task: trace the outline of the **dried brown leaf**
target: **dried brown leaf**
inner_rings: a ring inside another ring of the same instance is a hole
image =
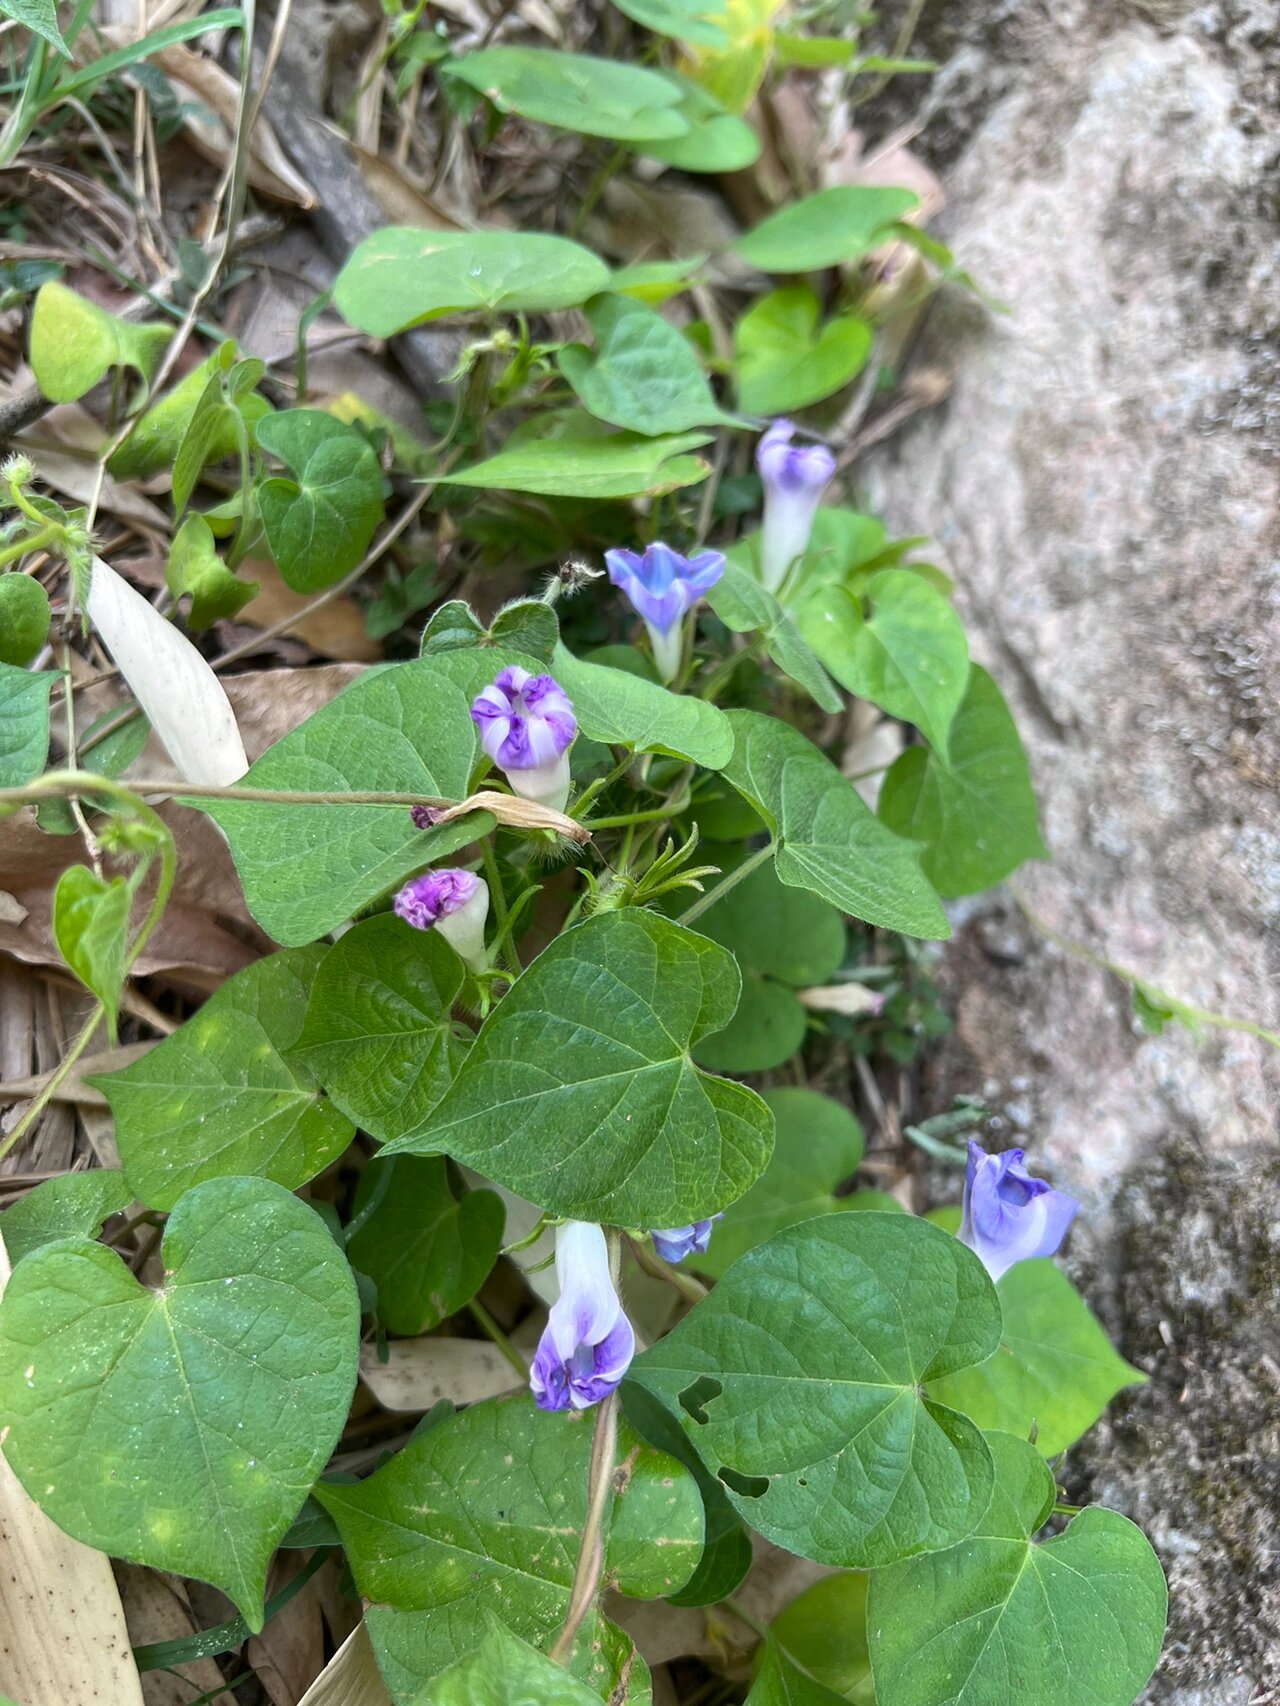
[[[379,1673],[365,1626],[362,1622],[347,1639],[304,1696],[299,1706],[392,1706],[391,1698]]]
[[[492,1345],[484,1341],[428,1337],[390,1342],[386,1362],[379,1361],[376,1347],[368,1344],[361,1349],[360,1377],[379,1403],[390,1412],[423,1413],[443,1397],[459,1404],[474,1402],[512,1390],[520,1383],[513,1368]]]
[[[115,1571],[131,1641],[134,1646],[189,1637],[196,1631],[197,1625],[180,1578],[127,1563],[117,1562]],[[217,1664],[210,1658],[163,1670],[148,1672],[142,1679],[142,1693],[146,1706],[188,1706],[193,1696],[222,1689],[226,1680]]]

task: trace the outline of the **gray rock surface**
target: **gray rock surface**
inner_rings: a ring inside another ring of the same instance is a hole
[[[1144,7],[951,4],[921,47],[947,62],[930,89],[921,147],[942,170],[949,201],[941,232],[1008,315],[994,317],[958,294],[943,295],[927,322],[916,359],[954,372],[953,395],[863,465],[865,497],[898,532],[933,534],[981,658],[1001,682],[1024,732],[1054,861],[1022,871],[1014,885],[1027,906],[1057,931],[1191,1004],[1280,1030],[1280,414],[1280,174],[1280,4],[1231,0],[1191,12],[1152,2]],[[1124,1351],[1154,1376],[1079,1460],[1079,1484],[1138,1516],[1153,1533],[1173,1582],[1170,1647],[1151,1699],[1237,1706],[1280,1688],[1275,1459],[1277,1312],[1275,1263],[1257,1259],[1265,1231],[1240,1232],[1246,1206],[1277,1219],[1280,1050],[1239,1031],[1141,1033],[1120,980],[1046,941],[1005,893],[963,908],[944,976],[957,1020],[930,1097],[985,1090],[1009,1141],[1023,1141],[1086,1206],[1075,1248]],[[1231,1499],[1216,1496],[1217,1454],[1235,1455]],[[1190,1296],[1194,1273],[1215,1295]],[[1213,1377],[1188,1379],[1186,1357]],[[1141,1220],[1156,1202],[1165,1222]]]

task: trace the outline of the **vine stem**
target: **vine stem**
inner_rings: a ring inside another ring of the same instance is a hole
[[[409,793],[373,791],[329,792],[264,789],[237,785],[219,786],[164,779],[131,779],[131,798],[148,793],[186,798],[303,805],[373,805],[407,807],[422,804],[445,807],[454,803],[440,797]],[[109,780],[89,771],[52,772],[40,782],[17,788],[0,789],[0,806],[25,804],[49,795],[67,796],[83,791],[94,793],[110,793]]]
[[[1061,951],[1117,978],[1131,989],[1141,985],[1165,996],[1168,992],[1159,990],[1136,972],[1096,952],[1084,944],[1058,931],[1034,910],[1013,884],[1008,884],[1009,891],[1015,903],[1031,926]],[[1254,1021],[1223,1014],[1168,996],[1178,1008],[1195,1020],[1211,1028],[1235,1031],[1254,1037],[1280,1050],[1280,1034]]]
[[[556,1663],[565,1664],[579,1629],[598,1591],[604,1563],[604,1520],[611,1492],[618,1431],[617,1394],[615,1389],[599,1404],[595,1419],[589,1471],[589,1504],[565,1622],[548,1655]],[[615,1248],[617,1235],[610,1232],[609,1237]]]
[[[678,1268],[666,1262],[645,1246],[641,1240],[629,1237],[628,1242],[635,1260],[642,1270],[651,1276],[669,1283],[691,1304],[696,1304],[708,1295],[707,1287],[691,1276],[680,1272]]]
[[[758,850],[731,871],[712,887],[679,916],[678,922],[687,926],[713,906],[757,868],[775,854],[775,844],[771,841]]]

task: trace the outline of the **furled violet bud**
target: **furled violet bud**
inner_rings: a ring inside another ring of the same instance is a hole
[[[515,793],[562,812],[569,796],[568,750],[578,730],[572,706],[564,691],[549,674],[534,675],[516,666],[503,669],[492,684],[482,690],[471,706],[471,717],[479,729],[483,751],[504,771]]]
[[[415,928],[422,930],[435,928],[473,970],[482,970],[487,963],[484,934],[490,899],[487,883],[472,873],[458,868],[428,871],[404,885],[395,896],[392,907],[396,915]]]
[[[652,543],[642,554],[626,549],[609,549],[604,554],[611,582],[625,593],[648,630],[660,679],[667,683],[673,681],[679,666],[684,616],[723,575],[725,560],[721,553],[707,549],[688,559],[662,543]]]
[[[537,1405],[544,1410],[584,1409],[598,1403],[617,1387],[630,1364],[635,1349],[634,1332],[622,1308],[611,1277],[607,1245],[600,1225],[569,1221],[556,1229],[555,1266],[560,1289],[539,1343],[530,1374],[530,1386]]]
[[[657,1254],[669,1263],[679,1263],[688,1256],[704,1254],[709,1246],[713,1225],[723,1215],[717,1214],[709,1218],[691,1224],[668,1230],[651,1230],[649,1234]]]
[[[768,590],[777,591],[791,566],[806,549],[820,500],[835,471],[835,458],[824,445],[791,443],[795,430],[792,422],[778,419],[764,434],[757,445],[756,464],[764,485],[765,495],[761,557],[762,580]]]
[[[988,1156],[976,1142],[969,1141],[960,1239],[980,1257],[992,1280],[997,1280],[1015,1263],[1026,1258],[1051,1256],[1057,1251],[1079,1206],[1074,1200],[1028,1174],[1023,1164],[1025,1151],[1019,1147]]]

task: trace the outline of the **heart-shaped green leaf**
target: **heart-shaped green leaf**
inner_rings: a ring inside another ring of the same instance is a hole
[[[449,63],[448,75],[470,85],[502,111],[570,131],[622,141],[638,141],[683,135],[688,126],[678,111],[682,91],[672,79],[641,66],[549,48],[502,45],[473,53]]]
[[[924,844],[920,865],[938,893],[947,899],[981,891],[1003,880],[1025,860],[1048,857],[1038,829],[1036,806],[1026,758],[1016,727],[998,687],[985,671],[973,664],[966,694],[951,723],[947,760],[920,747],[910,748],[895,761],[884,781],[878,807],[880,819],[894,831]]]
[[[109,1031],[114,1032],[125,968],[126,941],[133,891],[124,877],[101,878],[85,866],[74,865],[62,870],[53,893],[52,928],[60,954],[75,975],[103,1006]]]
[[[334,928],[408,876],[486,832],[493,820],[481,812],[422,833],[413,825],[407,807],[222,800],[203,806],[226,833],[250,911],[266,932],[287,945],[305,944]],[[381,791],[458,801],[464,798],[477,747],[467,699],[431,658],[402,663],[364,676],[269,749],[246,773],[243,784],[260,789],[336,794]]]
[[[668,74],[681,88],[681,100],[677,111],[688,127],[685,134],[658,140],[648,140],[634,144],[638,152],[689,172],[700,173],[724,173],[746,169],[755,163],[761,152],[760,138],[745,120],[728,110],[707,88],[675,71]]]
[[[634,1361],[630,1375],[664,1401],[746,1520],[768,1539],[802,1556],[837,1566],[873,1566],[953,1543],[972,1531],[991,1495],[991,1460],[981,1434],[968,1419],[921,1397],[921,1382],[983,1360],[998,1343],[1000,1316],[994,1289],[973,1253],[936,1228],[905,1214],[828,1215],[790,1227],[743,1256],[673,1331]]]
[[[58,28],[55,0],[5,0],[4,13],[43,39],[64,56],[69,56],[69,49]]]
[[[47,761],[50,735],[49,699],[53,683],[59,678],[54,671],[32,672],[0,662],[0,787],[20,787],[41,774]]]
[[[656,33],[699,46],[722,52],[731,46],[732,39],[726,28],[727,0],[615,0],[619,10],[637,22]]]
[[[527,1393],[475,1405],[417,1436],[401,1453],[357,1486],[320,1483],[316,1497],[335,1516],[358,1588],[380,1607],[424,1613],[397,1630],[384,1611],[369,1627],[377,1648],[383,1637],[402,1653],[397,1665],[380,1660],[393,1689],[406,1671],[419,1681],[432,1677],[479,1643],[486,1606],[521,1637],[538,1646],[553,1637],[564,1618],[586,1512],[592,1421],[586,1413],[549,1413],[536,1409]],[[678,1589],[696,1565],[702,1546],[702,1506],[693,1478],[680,1464],[636,1440],[624,1424],[618,1446],[631,1471],[607,1510],[604,1583],[631,1597],[656,1598]],[[591,1641],[579,1639],[567,1667],[576,1677],[594,1683]]]
[[[372,234],[356,247],[334,284],[335,305],[352,326],[381,339],[446,314],[466,312],[544,313],[576,306],[607,286],[608,267],[587,249],[562,237],[520,232],[443,232],[410,227],[387,227]]]
[[[764,1657],[744,1706],[844,1706],[843,1697],[836,1694],[800,1669],[786,1653],[776,1638],[769,1634],[764,1645]]]
[[[703,432],[656,437],[621,432],[597,437],[568,435],[526,440],[468,468],[449,472],[449,484],[489,489],[518,491],[545,496],[606,500],[662,494],[703,481],[711,471],[708,460],[685,453],[709,442]]]
[[[328,951],[312,986],[305,1022],[292,1052],[348,1117],[378,1139],[394,1138],[419,1126],[447,1089],[465,1055],[465,1042],[456,1034],[451,1009],[462,988],[465,973],[456,953],[436,932],[419,932],[389,913],[356,924]]]
[[[675,693],[634,674],[576,658],[566,648],[557,646],[551,669],[572,702],[582,731],[594,740],[629,747],[635,751],[664,753],[714,770],[723,766],[733,753],[733,731],[725,714],[705,700]]]
[[[597,915],[556,938],[525,971],[485,1022],[451,1089],[420,1130],[388,1146],[386,1153],[445,1153],[558,1215],[625,1225],[675,1226],[712,1214],[741,1194],[765,1166],[772,1143],[772,1117],[757,1095],[744,1086],[702,1073],[692,1062],[691,1047],[729,1021],[738,997],[740,979],[732,956],[713,942],[652,913],[629,909]]]
[[[821,190],[766,217],[734,245],[735,252],[750,264],[766,272],[781,274],[807,273],[848,262],[868,252],[886,238],[885,228],[918,205],[918,197],[909,190],[889,187],[841,185]]]
[[[825,586],[812,593],[796,610],[801,634],[831,674],[849,691],[872,702],[892,716],[914,724],[945,761],[951,724],[965,696],[970,668],[965,631],[949,601],[915,574],[891,568],[875,575],[866,591],[871,606],[865,618],[860,600],[840,586]]]
[[[929,939],[945,938],[950,932],[937,898],[922,872],[915,848],[886,830],[829,760],[797,731],[762,713],[740,710],[726,713],[735,733],[734,755],[722,769],[726,779],[758,809],[778,839],[777,874],[785,884],[810,890],[855,917],[880,926]]]
[[[477,1649],[441,1673],[416,1699],[413,1706],[599,1706],[600,1696],[534,1647],[518,1637],[492,1613],[484,1621],[480,1643]]]
[[[258,593],[259,583],[242,581],[226,567],[216,550],[212,531],[203,515],[193,514],[185,518],[172,540],[166,568],[166,585],[176,601],[189,593],[192,599],[188,623],[190,630],[201,631],[216,621],[232,617]]]
[[[1053,1507],[1054,1480],[1033,1446],[1006,1433],[988,1435],[997,1481],[989,1509],[972,1537],[953,1548],[873,1573],[868,1603],[868,1624],[877,1701],[883,1706],[928,1706],[962,1697],[969,1706],[1128,1706],[1139,1697],[1159,1658],[1168,1600],[1160,1563],[1139,1529],[1115,1512],[1090,1507],[1073,1519],[1059,1537],[1037,1545],[1030,1539]]]
[[[383,515],[381,474],[372,446],[358,431],[320,410],[290,409],[262,418],[254,429],[259,446],[286,464],[295,478],[271,477],[258,482],[256,497],[271,554],[286,584],[298,592],[314,592],[333,584],[359,563]]]
[[[51,621],[51,609],[48,596],[42,584],[32,576],[10,571],[0,575],[0,663],[24,671],[46,643]]]
[[[141,1203],[167,1210],[193,1185],[216,1178],[257,1175],[293,1190],[312,1178],[341,1155],[353,1136],[353,1123],[324,1098],[310,1069],[285,1057],[300,1036],[310,988],[326,950],[309,946],[267,956],[234,975],[176,1032],[123,1071],[92,1078],[112,1107],[121,1158],[128,1181]]]
[[[557,364],[587,410],[603,421],[650,436],[682,432],[693,427],[718,423],[724,418],[690,342],[655,310],[629,297],[605,292],[588,303],[585,313],[596,340],[595,352],[580,343],[563,346]]]
[[[749,414],[777,414],[814,404],[842,389],[864,367],[873,343],[870,324],[852,315],[837,316],[820,327],[820,304],[808,285],[781,288],[760,297],[738,321],[734,329],[735,371],[739,406]]]
[[[833,1189],[851,1177],[863,1155],[863,1133],[857,1118],[840,1102],[805,1088],[776,1088],[761,1092],[776,1117],[775,1150],[765,1171],[744,1196],[730,1206],[714,1230],[708,1251],[694,1262],[698,1270],[719,1279],[740,1256],[788,1226],[847,1206],[851,1198],[835,1199]],[[967,1413],[967,1407],[951,1400],[939,1389],[938,1400]]]
[[[44,1181],[0,1214],[0,1230],[11,1265],[44,1245],[69,1236],[96,1237],[107,1217],[125,1210],[135,1198],[119,1169],[97,1169],[86,1172],[70,1173]]]
[[[253,1629],[261,1629],[267,1564],[339,1437],[355,1385],[360,1315],[350,1269],[314,1211],[268,1180],[236,1179],[205,1183],[183,1197],[169,1220],[162,1248],[166,1280],[158,1292],[140,1286],[117,1253],[85,1240],[65,1240],[36,1251],[16,1266],[0,1305],[0,1409],[6,1420],[5,1456],[30,1495],[55,1523],[86,1544],[121,1558],[211,1582],[229,1595]]]
[[[842,697],[796,627],[792,619],[758,578],[733,561],[727,561],[722,577],[708,593],[708,602],[719,618],[734,632],[758,632],[765,636],[770,655],[779,668],[806,691],[822,709],[834,714],[844,708]]]
[[[496,1261],[503,1236],[505,1211],[501,1198],[489,1190],[470,1191],[456,1198],[449,1184],[447,1164],[440,1157],[403,1156],[372,1161],[362,1175],[346,1250],[354,1266],[377,1285],[379,1321],[391,1332],[412,1337],[428,1331],[466,1304],[481,1287]]]
[[[1049,1259],[1017,1262],[996,1282],[1004,1320],[1000,1348],[987,1362],[941,1379],[930,1387],[930,1395],[969,1416],[983,1429],[997,1429],[1027,1438],[1034,1432],[1037,1447],[1046,1458],[1059,1454],[1081,1437],[1097,1420],[1116,1393],[1147,1378],[1116,1353],[1094,1316],[1064,1274]]]
[[[55,280],[40,288],[32,310],[30,356],[32,370],[43,396],[58,404],[75,401],[86,393],[113,368],[131,367],[141,375],[145,389],[174,333],[168,323],[126,321],[110,314]]]
[[[866,1605],[869,1576],[863,1572],[840,1572],[822,1577],[778,1613],[770,1627],[786,1654],[820,1684],[835,1691],[839,1697],[854,1706],[874,1706],[874,1690],[871,1677],[866,1625]]]

